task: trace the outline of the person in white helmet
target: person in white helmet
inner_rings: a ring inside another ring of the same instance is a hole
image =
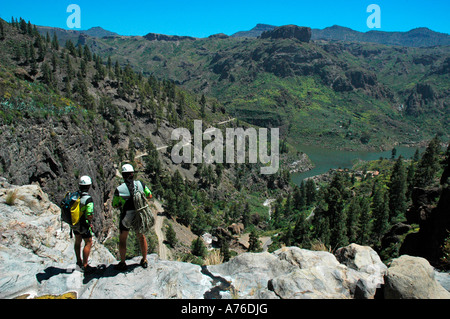
[[[81,176],[79,183],[79,190],[81,195],[80,202],[80,209],[82,213],[79,224],[79,228],[73,231],[75,238],[75,243],[74,247],[78,266],[83,269],[85,273],[92,272],[95,268],[88,265],[88,261],[92,245],[92,237],[93,235],[91,223],[93,218],[94,210],[94,205],[92,197],[90,196],[88,192],[92,184],[92,179],[88,176]],[[82,259],[81,256],[81,243],[84,239],[85,244],[83,250]]]
[[[130,229],[131,221],[134,217],[136,213],[132,195],[134,191],[134,186],[138,187],[142,191],[143,191],[147,198],[152,198],[152,194],[149,188],[141,181],[134,181],[134,170],[133,166],[129,164],[122,165],[122,175],[125,182],[116,188],[113,199],[112,206],[120,208],[119,229],[120,229],[119,244],[119,252],[121,260],[116,266],[116,269],[121,270],[126,270],[127,268],[126,262],[127,240]],[[143,268],[148,268],[147,255],[148,245],[144,234],[136,233],[137,237],[139,241],[142,257],[140,264]]]

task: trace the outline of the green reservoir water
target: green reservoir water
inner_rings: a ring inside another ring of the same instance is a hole
[[[391,150],[385,151],[378,151],[374,152],[366,151],[344,151],[327,149],[319,146],[310,146],[302,145],[297,147],[297,149],[307,154],[315,166],[312,170],[302,173],[295,173],[291,175],[291,179],[295,184],[300,185],[301,181],[306,178],[325,173],[331,169],[344,168],[350,168],[353,166],[353,162],[359,159],[367,161],[372,160],[377,160],[381,157],[386,158],[391,158]],[[397,146],[396,158],[401,155],[406,159],[411,158],[415,155],[416,148]],[[425,149],[418,149],[421,152]]]

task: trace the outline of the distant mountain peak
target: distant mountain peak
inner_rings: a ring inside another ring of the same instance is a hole
[[[233,37],[255,37],[253,38],[259,37],[262,33],[266,31],[270,31],[274,30],[277,26],[259,23],[255,26],[255,27],[248,31],[243,31],[237,32],[231,35]]]
[[[117,33],[106,30],[99,26],[95,26],[97,27],[92,27],[90,28],[91,29],[79,31],[82,33],[83,33],[92,37],[96,37],[101,38],[105,36],[118,36],[118,34]]]
[[[367,42],[378,43],[388,45],[394,45],[412,47],[424,47],[446,45],[450,45],[450,35],[433,31],[426,27],[420,27],[404,32],[396,32],[375,30],[371,30],[367,32],[360,32],[347,27],[335,25],[321,29],[312,29],[311,40],[329,40],[338,41]],[[256,38],[261,36],[263,32],[274,30],[277,26],[259,23],[255,27],[248,31],[240,31],[233,34],[232,37],[247,37]]]

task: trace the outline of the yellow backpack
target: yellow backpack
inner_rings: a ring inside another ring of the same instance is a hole
[[[72,226],[75,226],[79,221],[79,220],[82,215],[80,206],[81,198],[78,198],[72,205],[70,208]]]

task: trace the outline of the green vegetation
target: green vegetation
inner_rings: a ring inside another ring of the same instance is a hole
[[[339,43],[321,42],[301,43],[291,39],[249,39],[237,38],[188,40],[175,42],[169,41],[150,41],[144,38],[110,37],[106,39],[89,39],[88,43],[98,55],[122,61],[128,60],[135,69],[143,70],[161,79],[170,79],[179,83],[189,90],[205,93],[218,99],[232,115],[250,123],[261,126],[278,126],[291,142],[307,144],[321,143],[331,148],[364,149],[379,147],[390,147],[397,142],[415,143],[429,139],[437,133],[445,140],[449,137],[448,113],[445,106],[448,102],[447,88],[450,82],[448,67],[449,47],[417,48],[404,48],[371,43]]]
[[[279,197],[273,205],[273,213],[271,221],[271,227],[278,230],[278,236],[272,237],[273,241],[270,250],[278,249],[281,245],[294,245],[312,250],[317,242],[323,243],[327,249],[332,251],[350,243],[357,243],[363,245],[370,245],[379,252],[382,248],[382,237],[390,230],[393,225],[406,220],[405,214],[412,201],[411,193],[407,190],[414,186],[421,171],[428,172],[432,170],[434,174],[429,176],[426,187],[438,187],[445,168],[445,164],[449,156],[442,152],[439,139],[435,137],[430,143],[420,159],[404,160],[401,156],[397,159],[383,159],[367,162],[359,162],[349,171],[335,170],[330,183],[320,184],[317,192],[310,185],[311,196],[309,201],[304,182],[285,197]],[[381,254],[383,258],[388,259],[396,257],[398,253],[399,245],[389,247],[385,247]],[[411,232],[417,232],[418,228],[413,226]],[[311,178],[306,183],[314,184]],[[417,172],[412,176],[407,176],[412,172]]]
[[[92,127],[101,128],[102,136],[91,139],[111,152],[110,159],[118,168],[124,163],[132,163],[139,171],[139,177],[149,185],[155,197],[163,203],[165,212],[170,219],[188,227],[198,238],[191,243],[190,253],[183,253],[181,260],[202,263],[209,258],[200,235],[241,222],[245,233],[250,233],[249,251],[261,251],[260,235],[273,235],[271,250],[287,245],[331,251],[352,242],[381,249],[383,236],[398,222],[404,221],[414,187],[430,187],[447,183],[450,173],[449,150],[445,156],[440,149],[440,138],[448,139],[448,93],[449,75],[445,68],[448,58],[448,48],[420,48],[408,49],[371,44],[315,43],[301,44],[293,40],[207,39],[175,42],[112,37],[94,40],[88,37],[83,45],[68,40],[62,46],[55,35],[41,36],[31,24],[13,19],[10,24],[0,20],[0,123],[6,132],[14,134],[16,124],[46,126],[49,122],[74,123],[80,136],[90,136]],[[192,164],[172,165],[169,155],[173,144],[169,139],[171,128],[184,127],[193,132],[193,119],[203,119],[205,128],[232,118],[238,118],[221,127],[280,127],[282,134],[281,152],[285,159],[275,175],[259,175],[259,164]],[[418,142],[435,134],[423,156],[408,160],[391,158],[368,162],[357,162],[351,171],[337,171],[328,182],[310,179],[299,185],[292,184],[286,162],[298,157],[292,142],[318,143],[336,148],[367,148],[391,145],[398,142]],[[227,260],[233,255],[226,235],[219,238],[220,258]],[[107,171],[97,162],[99,184],[116,174],[115,170]],[[166,231],[167,243],[173,248],[179,243],[170,223]],[[140,255],[136,238],[130,233],[128,255]],[[383,250],[385,260],[396,256],[399,247],[394,245]],[[118,234],[113,234],[107,245],[113,252],[117,251]],[[422,56],[435,56],[433,67],[417,62]],[[148,233],[150,252],[156,251],[156,234]],[[64,157],[64,148],[52,155],[59,164]],[[269,213],[263,202],[269,198],[276,198]],[[51,143],[58,143],[58,132],[50,131]],[[0,170],[5,173],[9,168],[0,156]],[[109,189],[98,195],[107,203]],[[59,191],[66,181],[57,175]],[[70,178],[78,176],[80,169],[75,167]],[[448,239],[443,249],[448,253]],[[418,231],[416,225],[409,232]]]

